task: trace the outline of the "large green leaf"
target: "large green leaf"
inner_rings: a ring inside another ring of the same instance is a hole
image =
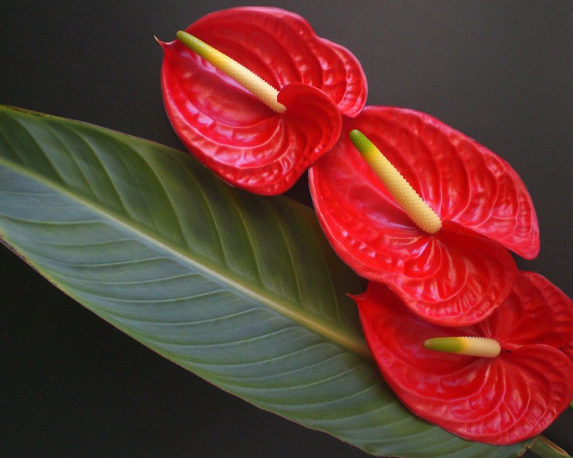
[[[3,107],[0,111],[0,237],[52,283],[98,315],[153,350],[224,389],[260,407],[314,429],[322,430],[374,454],[414,456],[512,456],[524,447],[495,447],[464,441],[412,416],[384,385],[362,339],[353,303],[344,293],[359,291],[359,279],[341,264],[327,246],[311,210],[288,199],[255,197],[224,185],[188,155],[144,140],[77,122]]]

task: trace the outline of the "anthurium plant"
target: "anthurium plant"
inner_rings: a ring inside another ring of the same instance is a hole
[[[371,283],[365,293],[355,298],[359,307],[364,330],[371,349],[386,379],[401,399],[418,415],[467,439],[503,444],[541,433],[567,406],[573,397],[573,348],[571,337],[573,326],[573,302],[562,292],[543,277],[535,273],[523,272],[518,274],[511,293],[504,303],[489,317],[475,325],[455,328],[436,326],[407,310],[385,285]]]
[[[166,110],[175,130],[185,145],[204,163],[231,184],[259,194],[279,194],[289,189],[310,165],[332,148],[340,136],[341,115],[356,116],[364,106],[367,92],[365,76],[357,59],[345,48],[317,36],[306,21],[298,15],[277,8],[236,8],[209,14],[178,33],[178,40],[161,44],[165,53],[162,70],[162,85]]]
[[[335,250],[357,273],[371,280],[386,283],[415,311],[429,321],[456,326],[477,323],[493,312],[508,295],[516,276],[516,266],[507,248],[529,258],[535,257],[539,250],[539,233],[536,215],[530,196],[514,170],[503,160],[473,140],[428,115],[410,110],[390,107],[367,107],[356,119],[346,122],[343,136],[332,152],[310,169],[310,187],[318,217]],[[420,196],[419,204],[428,206],[429,217],[418,207],[408,208],[408,202],[400,202],[359,153],[372,155],[375,162],[379,157],[387,157],[388,167],[395,166],[397,175],[405,179],[401,186],[412,187]],[[422,221],[415,222],[415,212],[422,215]],[[351,139],[351,132],[357,147]]]
[[[367,83],[360,63],[346,48],[317,36],[303,17],[272,7],[226,9],[207,15],[176,34],[176,40],[163,43],[162,89],[167,116],[190,154],[83,123],[7,107],[0,108],[0,236],[3,242],[65,293],[151,349],[227,391],[307,427],[321,430],[377,456],[516,456],[531,447],[543,456],[568,456],[566,452],[539,435],[573,399],[573,302],[556,286],[536,272],[519,272],[509,250],[531,260],[540,250],[538,222],[531,197],[513,167],[484,146],[429,115],[398,107],[366,107]],[[314,210],[278,195],[289,189],[308,168]]]

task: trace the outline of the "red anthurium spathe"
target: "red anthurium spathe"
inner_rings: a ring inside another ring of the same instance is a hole
[[[528,258],[536,257],[539,249],[538,223],[531,199],[524,185],[514,170],[495,154],[468,137],[426,114],[410,110],[390,107],[367,107],[356,119],[345,119],[341,139],[332,151],[310,168],[309,177],[312,197],[321,224],[330,242],[341,258],[359,274],[367,279],[387,284],[414,311],[429,321],[448,326],[468,325],[482,320],[501,304],[509,293],[517,271],[514,261],[506,248]],[[428,233],[418,227],[398,203],[349,138],[349,132],[358,129],[382,152],[439,218],[442,226],[434,233]]]
[[[162,44],[165,53],[162,69],[162,90],[167,113],[176,132],[188,149],[217,174],[231,184],[259,194],[279,194],[289,189],[308,167],[335,144],[340,135],[341,115],[356,116],[364,106],[367,90],[365,76],[356,58],[345,48],[317,36],[306,21],[296,14],[276,8],[242,7],[215,12],[202,18],[187,28],[186,32],[241,64],[278,91],[277,100],[285,112],[275,112],[235,80],[184,45],[180,40]]]
[[[385,379],[408,408],[417,415],[463,438],[495,444],[508,444],[518,442],[540,433],[566,408],[573,397],[573,303],[565,294],[543,277],[535,273],[523,272],[518,275],[512,291],[505,302],[487,319],[473,326],[460,328],[442,327],[431,324],[404,308],[399,299],[384,285],[371,282],[366,292],[354,298],[357,303],[366,339]],[[484,337],[496,341],[501,349],[500,355],[493,357],[470,356],[427,349],[423,343],[429,339],[448,336]]]

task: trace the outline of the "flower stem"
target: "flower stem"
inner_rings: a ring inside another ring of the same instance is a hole
[[[572,458],[566,451],[550,440],[543,436],[540,436],[534,440],[533,444],[529,450],[537,455],[541,457],[548,458]]]
[[[177,38],[187,47],[198,54],[221,71],[236,81],[258,98],[266,105],[277,113],[283,113],[287,108],[277,101],[278,91],[256,74],[228,56],[194,36],[183,31],[177,33]]]
[[[355,129],[350,132],[350,138],[365,160],[377,175],[387,188],[390,193],[406,213],[419,228],[428,233],[433,234],[440,230],[441,226],[441,221],[438,215],[427,204],[393,165],[367,137],[361,132]]]

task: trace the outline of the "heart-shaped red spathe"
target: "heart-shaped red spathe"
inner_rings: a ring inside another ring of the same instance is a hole
[[[370,280],[385,283],[412,309],[429,321],[449,326],[469,325],[484,319],[507,297],[516,274],[516,265],[505,247],[531,259],[539,250],[538,224],[530,196],[516,172],[504,161],[475,141],[426,114],[410,110],[390,107],[367,107],[358,118],[345,120],[341,138],[332,151],[311,167],[309,175],[312,198],[322,227],[338,255],[360,275]],[[396,167],[441,219],[443,227],[435,234],[426,233],[417,227],[390,195],[385,186],[365,162],[348,137],[353,128],[364,133]]]
[[[307,168],[335,144],[340,135],[341,115],[356,116],[364,106],[367,90],[366,80],[360,64],[348,50],[316,35],[305,20],[296,14],[276,8],[244,7],[220,11],[204,16],[185,30],[237,61],[279,90],[278,100],[287,107],[286,112],[279,114],[267,107],[251,93],[179,42],[163,43],[162,89],[166,111],[176,132],[187,148],[228,183],[259,194],[279,194],[290,188]]]
[[[573,303],[565,294],[543,277],[535,273],[523,272],[518,275],[514,287],[507,300],[490,317],[476,325],[462,328],[439,327],[428,322],[404,308],[400,300],[384,285],[371,282],[366,292],[354,298],[358,306],[365,336],[384,378],[408,408],[417,415],[455,434],[467,439],[495,444],[510,444],[535,436],[545,429],[566,408],[573,397],[573,371],[571,334],[573,336]],[[447,336],[473,336],[494,338],[499,342],[502,350],[499,356],[491,359],[438,352],[425,349],[423,343],[427,338]]]

